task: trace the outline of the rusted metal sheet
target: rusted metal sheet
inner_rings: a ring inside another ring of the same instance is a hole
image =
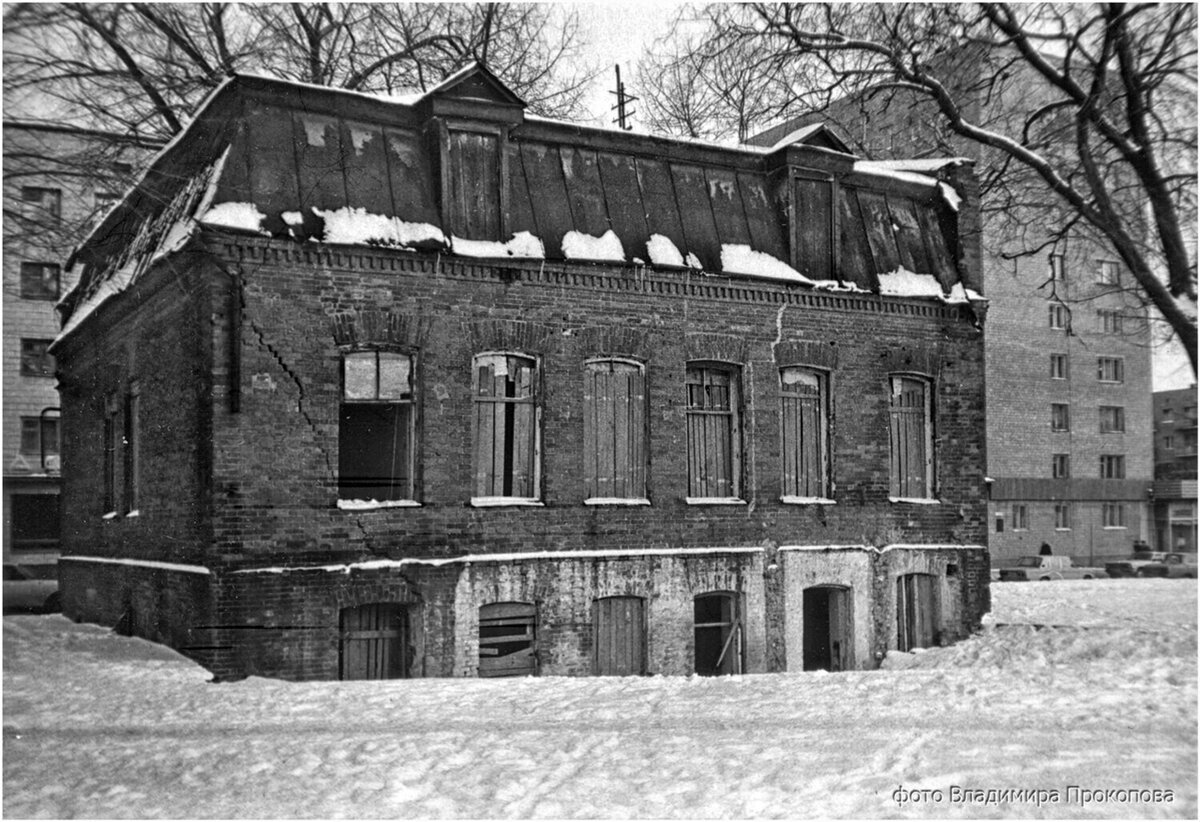
[[[562,166],[557,147],[541,143],[521,142],[520,156],[530,193],[533,213],[548,258],[563,259],[562,240],[567,232],[575,229],[568,204]]]
[[[354,120],[342,120],[341,140],[347,148],[345,175],[349,205],[360,208],[371,214],[393,216],[395,212],[390,183],[382,127]]]
[[[280,212],[300,210],[301,199],[297,183],[296,163],[292,123],[292,118],[286,110],[264,106],[254,106],[247,114],[247,142],[249,147],[248,168],[250,196],[244,200],[254,203],[267,217],[264,227],[273,233],[283,233],[287,229],[280,216]],[[230,176],[237,172],[228,168],[223,176]],[[234,202],[244,201],[231,198]]]
[[[418,133],[400,129],[384,128],[385,152],[394,208],[394,215],[407,222],[440,225],[440,220],[435,198],[431,163],[427,153],[422,147]]]
[[[784,222],[765,178],[760,175],[738,172],[737,178],[750,238],[750,244],[756,250],[770,254],[778,259],[785,261],[789,259],[787,242],[785,238]]]
[[[601,236],[610,229],[603,188],[594,150],[560,146],[559,151],[569,204],[575,230],[593,236]]]
[[[647,228],[646,211],[641,195],[635,162],[632,156],[601,152],[597,156],[597,163],[605,195],[607,211],[611,226],[621,240],[627,259],[637,258],[648,262],[647,241],[650,233]]]
[[[649,235],[658,234],[670,239],[682,254],[687,254],[683,230],[670,173],[664,162],[645,158],[637,158],[635,163],[644,205],[648,231]]]
[[[542,240],[535,218],[530,194],[521,160],[519,144],[506,140],[504,147],[507,171],[508,195],[507,199],[506,230],[510,235],[520,232],[528,232]]]
[[[946,292],[960,279],[954,260],[954,248],[942,228],[934,206],[930,205],[918,205],[915,210],[920,226],[931,271],[937,278]],[[968,282],[969,287],[976,287]]]
[[[707,271],[720,271],[720,245],[703,167],[671,163],[670,168],[683,229],[685,245],[679,248],[685,254],[693,252]]]
[[[852,283],[865,290],[875,290],[877,286],[872,260],[858,202],[858,193],[856,189],[840,185],[838,195],[841,251],[840,266],[840,278],[843,282]]]
[[[928,274],[932,273],[927,257],[922,230],[912,200],[892,193],[887,199],[901,265],[913,273]]]
[[[721,168],[709,168],[704,171],[716,229],[718,242],[722,245],[727,244],[751,245],[749,227],[738,184],[737,175],[732,170]]]
[[[885,195],[875,192],[859,189],[858,196],[861,216],[863,220],[876,274],[888,273],[897,269],[899,265],[899,255],[892,226],[892,222]]]
[[[344,173],[345,159],[342,154],[339,123],[336,117],[312,114],[302,111],[294,111],[292,115],[293,144],[295,148],[296,166],[299,182],[301,210],[306,212],[313,207],[325,210],[337,210],[348,205]]]
[[[478,240],[500,240],[500,210],[499,187],[500,181],[498,136],[491,134],[452,130],[449,133],[449,187],[446,219],[449,225],[443,227],[459,237]]]
[[[833,279],[833,247],[832,243],[833,217],[832,183],[827,180],[803,178],[796,178],[793,183],[795,219],[796,252],[794,266],[800,273],[814,280]]]

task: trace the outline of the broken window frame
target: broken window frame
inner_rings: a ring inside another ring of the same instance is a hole
[[[702,676],[737,675],[744,671],[745,642],[739,595],[732,591],[709,591],[693,596],[693,668],[695,673]],[[700,650],[701,646],[701,636],[711,634],[714,630],[719,632],[718,643],[721,647],[718,657],[711,667],[701,668]],[[697,621],[701,616],[702,600],[716,605],[719,613],[715,622],[705,615],[706,622]]]
[[[478,507],[521,505],[541,506],[541,365],[538,356],[512,351],[484,351],[472,357],[472,505]],[[514,370],[524,368],[528,373],[527,382],[522,386],[521,379],[508,379]],[[497,396],[494,392],[498,376],[504,376],[504,395]],[[484,368],[491,375],[489,387],[482,382]],[[504,375],[496,374],[500,359],[504,361]],[[496,436],[498,430],[503,432],[503,442],[498,442]]]
[[[916,500],[936,499],[933,418],[934,381],[931,377],[917,373],[893,373],[888,376],[889,398],[889,498],[893,501]],[[919,406],[903,400],[906,385],[921,387],[921,401]],[[914,453],[913,444],[919,442],[922,450]],[[913,427],[919,431],[919,440],[912,436]]]
[[[338,507],[348,507],[352,503],[366,504],[372,501],[380,508],[417,503],[417,415],[418,357],[415,351],[386,347],[344,349],[341,358],[341,383],[338,417]],[[406,362],[407,386],[395,385],[385,382],[385,362]],[[371,471],[361,463],[366,452],[373,454],[392,454],[391,471]],[[352,387],[352,374],[360,368],[351,364],[370,362],[371,384]],[[365,434],[373,422],[382,423],[385,417],[389,418],[391,432]],[[359,436],[369,439],[376,447],[351,446]],[[362,488],[376,489],[369,500],[363,500]]]
[[[584,454],[585,504],[650,504],[647,495],[647,408],[645,364],[634,359],[611,357],[586,360],[584,371]]]
[[[742,414],[741,369],[739,365],[725,362],[702,360],[687,362],[685,376],[685,424],[687,455],[688,485],[686,500],[687,504],[726,503],[742,503]]]
[[[830,371],[805,365],[796,365],[779,368],[780,383],[782,502],[791,503],[830,500],[831,470],[829,451],[831,430]],[[816,391],[801,391],[798,387],[807,380],[813,380],[806,385],[815,386]]]

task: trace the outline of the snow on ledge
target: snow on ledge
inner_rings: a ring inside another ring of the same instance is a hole
[[[566,258],[595,261],[625,262],[625,253],[620,240],[611,228],[599,237],[572,230],[565,234],[562,241],[562,248]]]
[[[373,245],[406,246],[421,242],[434,242],[446,245],[446,239],[440,228],[426,223],[409,223],[398,218],[375,214],[358,207],[344,207],[334,210],[323,210],[313,207],[312,212],[324,219],[324,241],[328,243],[355,245]]]
[[[713,498],[711,497],[686,497],[685,502],[690,505],[747,505],[746,501],[740,498],[728,497]]]
[[[681,267],[685,266],[684,258],[682,254],[670,238],[660,234],[652,234],[647,243],[647,249],[652,264],[664,266]]]
[[[526,230],[514,234],[510,240],[503,243],[496,241],[465,239],[452,235],[450,243],[453,253],[463,256],[477,258],[501,258],[510,257],[536,259],[545,259],[544,245],[540,239]]]
[[[915,297],[931,297],[942,299],[944,295],[941,285],[933,275],[913,273],[902,266],[891,272],[878,274],[881,295],[886,296]]]
[[[589,498],[584,501],[585,505],[593,506],[618,505],[648,506],[652,504],[647,498],[600,498]]]
[[[972,544],[934,543],[926,544],[915,544],[897,543],[895,544],[890,544],[878,549],[880,553],[895,550],[985,550],[982,545]]]
[[[986,302],[985,298],[973,289],[967,288],[963,283],[959,282],[953,285],[949,295],[943,298],[946,303],[955,303]]]
[[[837,505],[836,500],[830,498],[818,497],[810,497],[785,495],[780,497],[780,502],[786,504],[808,504],[831,505]]]
[[[934,498],[925,498],[899,497],[889,496],[887,500],[891,503],[905,503],[929,505],[941,505],[941,500]]]
[[[778,552],[795,552],[799,551],[818,552],[843,551],[873,551],[877,550],[873,546],[865,545],[785,545],[778,548]]]
[[[492,507],[513,506],[544,507],[544,503],[540,500],[536,498],[504,497],[472,497],[470,503],[472,507]]]
[[[811,285],[815,282],[794,269],[789,265],[766,253],[753,250],[749,245],[737,244],[723,244],[721,248],[721,265],[724,272]]]
[[[252,232],[269,236],[269,233],[262,228],[262,223],[266,215],[260,212],[254,203],[236,202],[226,202],[211,207],[204,211],[200,217],[199,222],[204,225],[221,228]]]
[[[202,566],[123,558],[113,558],[69,555],[60,557],[60,561],[90,562],[108,564],[115,564],[136,567],[142,567],[208,575],[212,573],[209,568]]]
[[[948,206],[954,211],[958,211],[961,204],[961,197],[953,187],[944,182],[939,182],[939,187],[942,195]]]
[[[936,185],[938,181],[929,176],[910,170],[901,170],[885,161],[873,161],[859,160],[853,164],[853,171],[860,173],[914,183],[930,187]]]
[[[380,501],[373,499],[368,500],[354,499],[337,499],[337,508],[343,510],[374,510],[390,508],[402,508],[421,507],[420,503],[414,500],[388,500]]]

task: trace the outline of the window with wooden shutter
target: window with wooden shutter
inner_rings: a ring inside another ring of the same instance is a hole
[[[500,198],[501,164],[498,135],[452,130],[449,134],[448,202],[446,208],[452,233],[467,239],[490,240],[501,239],[501,203]]]
[[[646,496],[645,469],[645,449],[646,409],[644,368],[640,363],[612,359],[587,362],[585,370],[584,422],[584,467],[588,502],[594,504],[609,501],[644,501]]]
[[[890,404],[890,490],[892,498],[925,499],[932,497],[933,491],[931,409],[930,383],[924,379],[912,376],[892,376]]]
[[[686,378],[687,397],[686,426],[688,457],[688,502],[738,499],[740,492],[741,456],[741,412],[739,376],[737,367],[712,364],[695,364],[687,367]]]
[[[781,370],[781,392],[783,479],[783,498],[784,502],[808,499],[822,499],[828,497],[828,447],[829,427],[828,374],[808,368],[788,367]]]
[[[413,374],[413,357],[406,354],[373,350],[345,354],[343,361],[343,389],[339,425],[339,499],[367,502],[410,501],[414,499],[414,476],[415,424]]]
[[[471,503],[478,505],[535,502],[539,499],[539,454],[537,362],[529,357],[502,353],[477,355],[474,359],[474,492]]]

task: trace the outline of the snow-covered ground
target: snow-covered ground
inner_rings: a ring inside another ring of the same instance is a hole
[[[4,817],[1075,817],[1197,817],[1196,581],[1132,579],[993,585],[994,610],[983,633],[954,647],[890,656],[880,671],[703,678],[613,678],[296,683],[258,679],[212,685],[205,671],[163,647],[55,616],[3,618]]]

